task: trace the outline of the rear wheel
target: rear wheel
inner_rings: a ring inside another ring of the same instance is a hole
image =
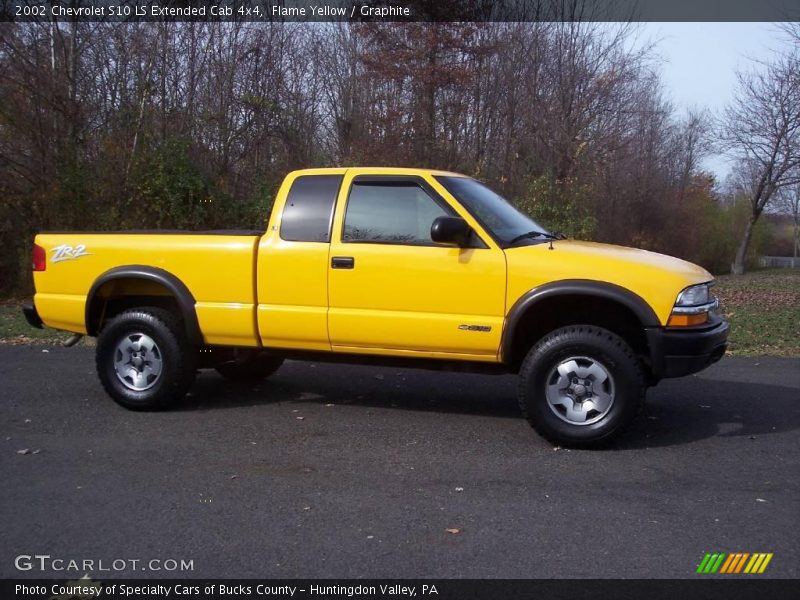
[[[96,364],[99,377],[107,393],[120,405],[133,410],[153,410],[167,408],[185,395],[194,380],[196,369],[196,354],[189,344],[184,330],[180,323],[170,312],[163,309],[149,307],[124,311],[113,318],[102,330],[98,337],[96,351]]]
[[[573,447],[586,447],[602,445],[617,436],[635,417],[645,394],[644,376],[639,359],[627,343],[617,335],[602,328],[586,325],[576,325],[562,328],[552,332],[535,345],[524,360],[520,373],[518,396],[521,408],[532,427],[541,435],[553,443]]]
[[[283,359],[267,355],[255,351],[242,353],[233,360],[217,365],[215,368],[219,374],[230,381],[250,383],[259,381],[275,373],[283,363]]]

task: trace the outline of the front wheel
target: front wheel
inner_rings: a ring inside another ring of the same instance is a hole
[[[573,447],[588,447],[602,445],[618,435],[634,418],[645,395],[644,376],[640,361],[629,345],[620,337],[606,329],[587,325],[574,325],[553,331],[535,345],[530,351],[522,364],[518,393],[521,409],[531,425],[539,434],[553,443]]]

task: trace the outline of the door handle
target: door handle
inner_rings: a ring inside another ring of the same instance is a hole
[[[354,257],[332,257],[331,262],[331,267],[334,269],[353,269],[355,261],[354,262]]]

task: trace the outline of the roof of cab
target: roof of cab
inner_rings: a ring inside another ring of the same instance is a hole
[[[395,167],[362,167],[353,166],[349,167],[319,168],[300,169],[291,172],[287,175],[293,176],[306,175],[341,175],[354,170],[355,174],[374,175],[386,174],[387,175],[424,175],[457,176],[464,177],[465,175],[449,171],[433,169]]]

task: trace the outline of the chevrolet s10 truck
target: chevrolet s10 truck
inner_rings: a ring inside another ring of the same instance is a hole
[[[34,303],[23,308],[29,323],[96,337],[96,368],[103,387],[116,402],[130,409],[165,409],[186,394],[200,368],[213,368],[231,380],[254,380],[272,375],[285,359],[384,364],[519,375],[518,397],[522,411],[536,431],[555,444],[593,446],[615,437],[634,417],[648,388],[663,378],[692,374],[722,358],[730,326],[717,313],[718,302],[709,292],[714,278],[700,267],[672,257],[635,249],[566,239],[550,233],[478,181],[459,174],[432,170],[389,168],[305,169],[288,174],[279,191],[265,231],[214,231],[193,233],[162,231],[40,233],[33,241]]]

